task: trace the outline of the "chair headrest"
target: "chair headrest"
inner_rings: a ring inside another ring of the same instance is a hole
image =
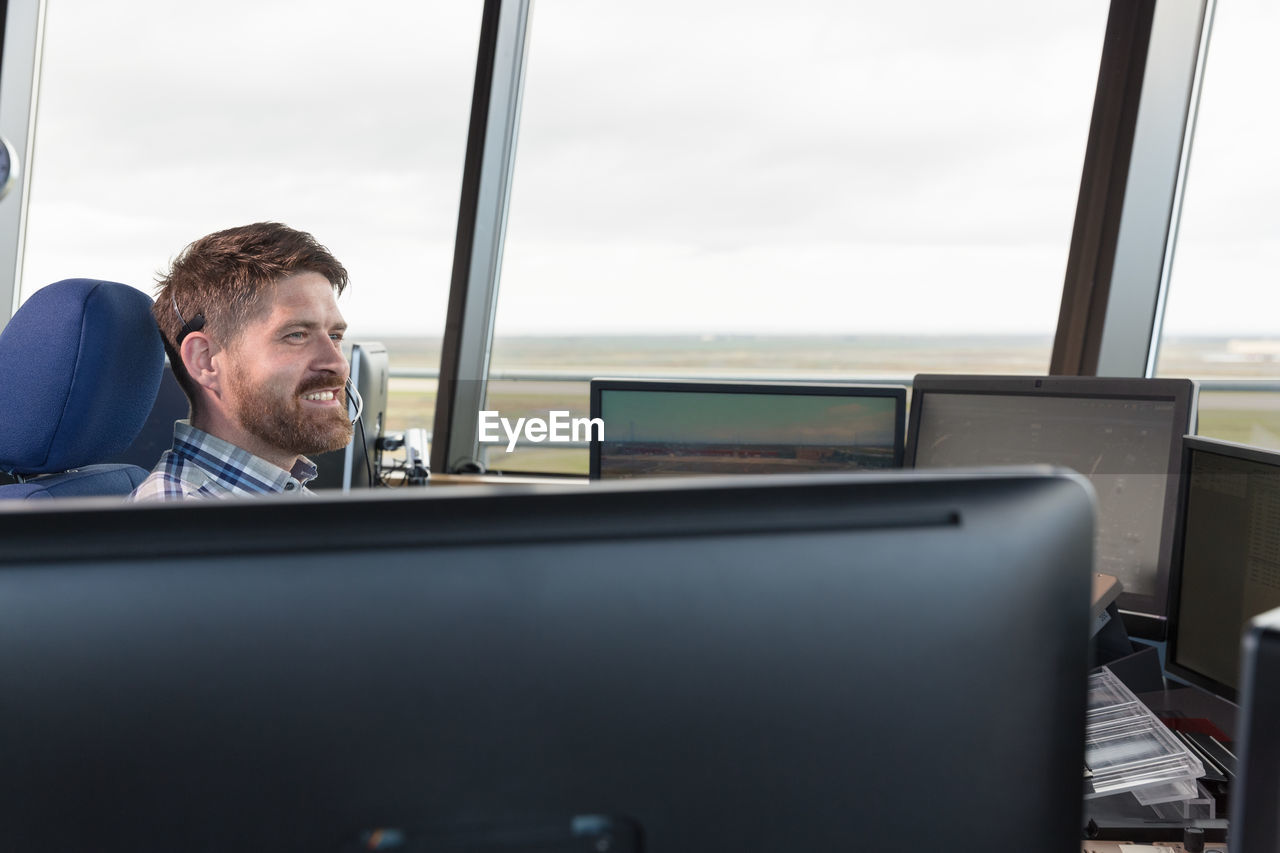
[[[0,337],[0,469],[25,474],[40,474],[76,468],[109,459],[129,446],[141,429],[154,403],[164,363],[163,345],[151,311],[151,298],[124,284],[86,279],[69,279],[51,284],[34,293],[11,318]]]

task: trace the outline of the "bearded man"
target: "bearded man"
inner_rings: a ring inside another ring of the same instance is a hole
[[[135,501],[214,497],[272,493],[310,494],[305,485],[317,472],[307,455],[343,447],[352,437],[345,390],[350,368],[340,348],[346,326],[335,300],[348,284],[346,269],[310,235],[277,223],[258,223],[210,234],[186,247],[159,281],[153,309],[174,373],[190,402],[190,419],[175,422],[173,445],[131,497]]]

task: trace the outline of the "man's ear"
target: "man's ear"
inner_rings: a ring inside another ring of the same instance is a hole
[[[202,332],[194,331],[186,335],[181,344],[180,353],[187,372],[195,382],[215,396],[220,396],[223,377],[220,368],[220,360],[215,357],[219,351],[208,336]]]

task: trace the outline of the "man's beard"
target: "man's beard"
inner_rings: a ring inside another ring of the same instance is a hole
[[[306,409],[300,399],[301,395],[333,386],[332,378],[318,377],[294,390],[293,396],[284,396],[271,387],[242,385],[237,377],[233,382],[239,403],[237,415],[244,429],[272,447],[292,454],[307,455],[329,451],[345,446],[352,437],[352,425],[346,414],[348,409],[345,389],[336,392],[342,405],[329,409]]]

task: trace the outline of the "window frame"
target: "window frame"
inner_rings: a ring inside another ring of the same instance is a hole
[[[1215,0],[1111,0],[1049,373],[1065,375],[1153,376]],[[525,73],[532,0],[484,0],[447,314],[445,318],[431,464],[439,472],[474,470],[478,456],[478,416],[485,397]],[[0,130],[12,143],[23,167],[18,183],[0,206],[0,321],[7,321],[17,306],[33,135],[35,129],[46,0],[31,4],[8,4],[0,80]]]

